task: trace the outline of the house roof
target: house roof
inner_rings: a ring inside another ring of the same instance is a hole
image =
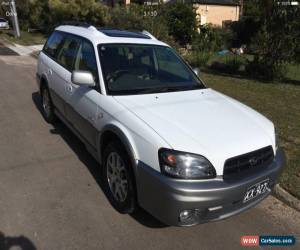
[[[202,4],[219,5],[232,5],[237,6],[235,5],[240,5],[240,2],[236,0],[192,0],[192,3]]]

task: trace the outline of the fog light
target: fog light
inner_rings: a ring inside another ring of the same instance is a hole
[[[180,224],[185,226],[189,226],[194,225],[199,223],[200,219],[201,213],[199,209],[194,209],[190,210],[184,210],[180,213],[179,218]]]

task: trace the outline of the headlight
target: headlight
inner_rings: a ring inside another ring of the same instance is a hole
[[[216,172],[214,168],[210,162],[204,157],[199,155],[188,153],[173,150],[165,149],[159,149],[159,156],[160,166],[163,173],[170,176],[178,178],[189,179],[207,179],[216,177]]]

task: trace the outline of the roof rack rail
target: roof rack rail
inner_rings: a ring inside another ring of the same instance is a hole
[[[131,38],[149,39],[154,39],[151,36],[140,31],[136,31],[124,30],[120,29],[103,27],[97,30],[102,34],[106,36],[113,37]]]
[[[158,39],[149,32],[145,30],[144,29],[141,33],[148,36],[152,39],[156,40]]]
[[[97,28],[94,26],[90,24],[85,22],[73,21],[66,21],[68,22],[63,22],[62,25],[66,25],[80,27],[86,28],[94,32],[96,31],[98,32]]]
[[[82,27],[89,28],[90,26],[94,26],[90,24],[85,22],[75,21],[66,21],[61,24],[63,25],[77,26]]]

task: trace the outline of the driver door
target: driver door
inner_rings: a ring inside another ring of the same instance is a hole
[[[96,140],[98,132],[96,128],[96,123],[98,119],[98,114],[100,111],[100,101],[101,95],[98,90],[99,90],[98,72],[94,47],[91,42],[85,39],[81,38],[81,43],[74,63],[73,70],[77,70],[88,71],[92,73],[94,77],[96,83],[96,87],[92,88],[87,86],[79,86],[72,83],[70,78],[66,89],[68,96],[68,104],[66,109],[66,113],[67,119],[71,122],[73,126],[78,132],[86,141],[91,146],[96,150]]]

